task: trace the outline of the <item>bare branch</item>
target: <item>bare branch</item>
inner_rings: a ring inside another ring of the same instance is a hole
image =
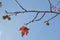
[[[8,14],[12,14],[11,13],[13,14],[8,16],[11,16],[21,13],[19,14],[24,13],[28,12],[26,13],[31,12],[32,12],[36,13],[37,12],[37,13],[35,17],[29,22],[23,25],[27,25],[31,23],[36,21],[40,21],[45,15],[47,13],[52,13],[56,14],[56,15],[51,18],[46,21],[45,22],[49,21],[56,17],[57,16],[58,16],[59,13],[60,14],[59,12],[51,11],[34,11],[36,10],[32,11],[25,11],[13,12],[8,12]],[[42,18],[36,19],[39,13],[45,13],[40,17]],[[6,12],[7,12],[7,11],[6,10]]]
[[[56,14],[56,15],[44,22],[45,23],[51,20],[59,15],[60,14]]]
[[[39,13],[38,11],[35,17],[34,17],[32,21],[34,21],[37,17]]]
[[[51,0],[48,0],[50,7],[50,11],[52,11],[51,5],[52,5],[50,1]]]
[[[8,14],[7,10],[4,11]]]
[[[36,11],[30,10],[32,11],[25,11],[13,12],[8,12],[8,14],[15,14],[13,13],[18,14],[20,14],[25,13],[32,12],[36,13],[34,12],[45,13],[43,12],[48,13],[60,14],[60,12],[50,11]]]
[[[41,16],[41,18],[38,19],[36,19],[39,12],[37,13],[33,20],[25,24],[25,25],[27,25],[33,22],[32,22],[39,21],[44,17],[45,14],[45,11],[44,14]],[[35,20],[36,19],[36,20]]]
[[[23,24],[26,25],[27,25],[35,21],[30,21],[30,22]]]
[[[20,5],[17,0],[15,0],[17,3],[22,9],[22,10],[27,11],[27,10]]]
[[[33,19],[29,22],[23,25],[27,25],[33,22],[34,22],[34,21],[37,17],[39,13],[38,11],[37,13]]]
[[[45,11],[44,14],[41,16],[42,17],[34,21],[40,21],[45,15]]]
[[[8,14],[11,14],[7,16],[11,16],[19,14],[27,13],[31,12],[29,13],[33,12],[31,13],[36,13],[35,17],[30,21],[27,23],[23,25],[27,25],[31,23],[36,21],[40,21],[45,15],[47,13],[51,14],[50,13],[56,14],[56,15],[46,21],[45,22],[45,23],[51,20],[56,17],[60,14],[60,12],[55,11],[51,11],[54,9],[52,9],[52,5],[50,1],[51,0],[48,0],[50,7],[50,11],[40,11],[36,10],[38,11],[34,10],[27,10],[21,6],[17,0],[15,0],[19,6],[20,7],[21,7],[23,11],[20,11],[16,12],[18,11],[14,12],[9,12],[6,10],[4,11]],[[36,19],[39,13],[45,13],[38,19]],[[55,8],[55,7],[54,6],[54,8]]]

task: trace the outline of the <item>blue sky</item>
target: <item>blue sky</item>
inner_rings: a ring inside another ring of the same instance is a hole
[[[55,15],[53,14],[46,14],[44,18],[40,21],[29,24],[27,27],[30,28],[28,36],[24,36],[22,39],[21,35],[21,31],[20,33],[19,28],[23,25],[25,24],[23,23],[26,23],[33,19],[33,16],[36,14],[32,13],[20,14],[19,14],[16,16],[11,16],[11,21],[7,20],[3,20],[2,17],[4,15],[6,15],[5,10],[9,11],[10,12],[18,11],[22,11],[22,10],[17,4],[14,0],[0,0],[0,3],[1,1],[3,5],[0,9],[0,40],[60,40],[60,22],[59,22],[60,20],[60,16],[58,16],[50,21],[50,25],[48,26],[45,25],[44,21],[45,21]],[[18,0],[19,2],[25,9],[30,10],[49,10],[49,5],[48,0]],[[60,1],[58,0],[51,0],[52,4],[54,4],[55,6],[56,2]],[[39,13],[38,18],[42,16],[42,14],[40,14]],[[59,8],[59,7],[58,6],[58,8]]]

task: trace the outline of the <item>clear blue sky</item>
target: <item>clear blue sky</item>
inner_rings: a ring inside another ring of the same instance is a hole
[[[45,16],[41,21],[32,23],[27,26],[29,28],[30,28],[28,36],[24,36],[22,39],[21,35],[21,32],[19,30],[20,27],[25,23],[29,22],[31,19],[32,21],[32,19],[35,14],[33,13],[20,14],[16,16],[11,16],[12,21],[11,19],[11,21],[5,20],[2,19],[2,16],[5,15],[6,15],[4,11],[6,10],[10,12],[15,11],[22,11],[22,10],[17,4],[14,0],[0,0],[1,3],[2,1],[3,5],[1,9],[0,7],[0,40],[60,40],[60,16],[58,16],[50,21],[50,25],[48,26],[45,25],[44,22],[45,21],[55,15],[53,14],[46,14]],[[28,10],[49,10],[49,5],[48,0],[18,0],[21,5]],[[56,2],[60,1],[58,0],[51,0],[52,4],[56,4]],[[42,14],[39,14],[38,18],[41,17]]]

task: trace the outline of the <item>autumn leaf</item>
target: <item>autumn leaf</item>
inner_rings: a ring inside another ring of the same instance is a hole
[[[26,35],[30,32],[27,31],[30,29],[24,26],[23,25],[20,29],[19,27],[19,31],[21,31],[22,37],[25,35]]]

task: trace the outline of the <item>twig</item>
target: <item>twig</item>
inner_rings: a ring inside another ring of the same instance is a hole
[[[50,7],[50,11],[52,11],[51,5],[52,5],[50,1],[51,0],[48,0]]]
[[[45,23],[51,20],[59,15],[60,14],[56,14],[56,15],[44,22]]]
[[[23,25],[27,25],[33,22],[34,22],[34,21],[37,17],[39,13],[38,11],[37,13],[33,19],[29,22]]]
[[[37,13],[33,20],[25,24],[25,25],[27,25],[33,22],[32,22],[39,21],[44,17],[45,14],[45,11],[44,14],[41,16],[41,18],[38,19],[36,19],[39,12]],[[36,20],[35,20],[36,19]]]
[[[41,17],[41,18],[34,20],[36,21],[40,21],[45,15],[45,11],[44,13]]]
[[[6,14],[8,14],[7,10],[5,10]]]
[[[27,11],[27,10],[20,5],[17,0],[15,0],[17,3],[22,9],[22,10]]]
[[[39,13],[38,11],[35,17],[34,17],[32,21],[34,21],[37,17]]]

